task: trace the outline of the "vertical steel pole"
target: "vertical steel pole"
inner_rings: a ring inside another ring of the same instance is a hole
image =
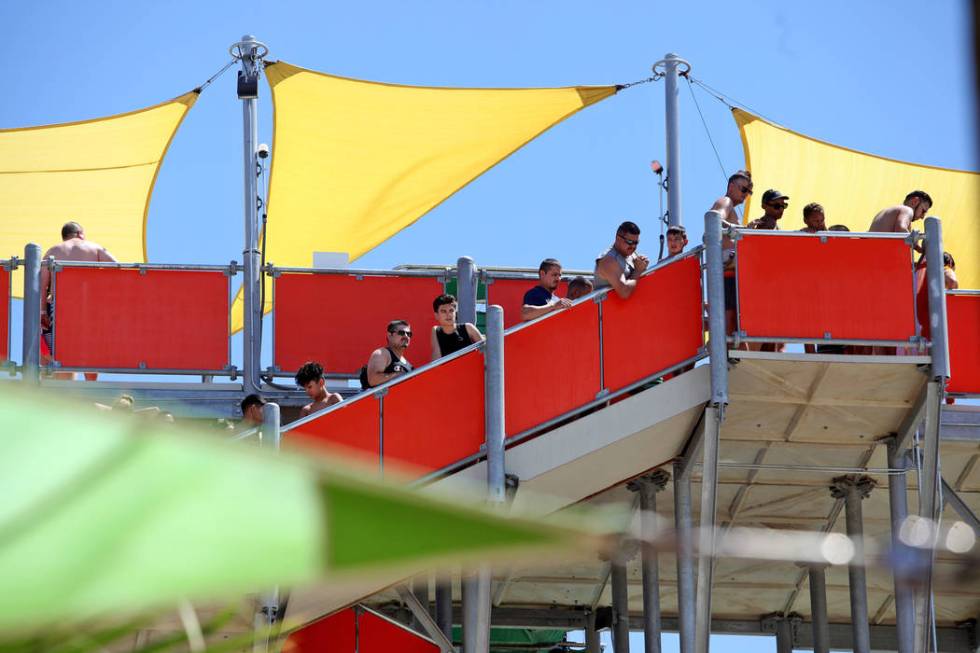
[[[464,256],[459,258],[457,262],[457,300],[458,304],[457,321],[460,325],[466,322],[476,324],[477,283],[478,281],[477,268],[472,258]]]
[[[596,612],[590,611],[586,617],[585,632],[586,653],[602,653],[599,634],[596,625]]]
[[[506,484],[504,454],[505,426],[504,349],[504,330],[503,309],[496,304],[487,308],[487,334],[485,366],[485,398],[486,432],[488,499],[491,504],[503,504],[506,499]]]
[[[504,458],[505,421],[504,410],[504,342],[503,309],[495,304],[487,308],[487,339],[485,353],[485,437],[487,456],[488,503],[501,506],[506,502],[506,482]],[[471,578],[464,579],[463,588],[464,635],[464,653],[487,653],[489,649],[491,618],[491,569],[484,564]]]
[[[274,587],[268,591],[260,592],[257,598],[258,604],[253,620],[254,633],[253,646],[253,653],[266,653],[269,649],[269,642],[272,631],[279,617],[279,587]],[[280,408],[278,404],[271,402],[264,405],[262,411],[263,420],[260,429],[260,441],[262,448],[267,449],[274,453],[279,451],[281,441],[280,420]]]
[[[793,653],[793,646],[792,625],[790,621],[787,617],[780,617],[775,620],[775,629],[777,649],[777,653]]]
[[[244,35],[238,45],[242,69],[240,73],[239,94],[243,108],[244,222],[245,248],[243,252],[244,277],[243,286],[243,384],[245,393],[260,392],[260,378],[261,326],[262,316],[261,293],[262,275],[259,269],[261,257],[258,248],[258,209],[257,174],[258,166],[257,149],[258,143],[257,82],[253,93],[250,86],[241,84],[243,79],[257,79],[259,74],[259,42],[252,35]]]
[[[453,613],[452,590],[452,580],[449,578],[437,580],[435,591],[436,613],[435,617],[438,627],[449,640],[452,640]]]
[[[677,462],[674,467],[674,499],[675,529],[677,540],[676,564],[677,568],[678,616],[679,643],[680,653],[694,653],[695,633],[695,575],[693,559],[692,510],[692,489],[689,469],[685,472],[683,466]]]
[[[665,471],[658,470],[649,475],[641,477],[626,484],[629,489],[639,493],[640,501],[641,541],[641,562],[643,601],[644,653],[661,653],[661,616],[659,590],[659,561],[656,548],[651,544],[659,533],[656,503],[656,493],[664,489],[670,477]]]
[[[629,620],[628,597],[627,557],[621,552],[616,552],[610,560],[610,577],[612,600],[612,636],[614,653],[629,653]]]
[[[678,66],[683,60],[674,53],[666,53],[664,60],[665,100],[667,161],[668,201],[668,225],[683,225],[681,202],[681,178],[678,91]]]
[[[707,273],[707,292],[709,307],[709,350],[711,365],[711,398],[704,416],[705,423],[702,474],[702,484],[696,601],[695,653],[705,653],[709,650],[711,621],[711,592],[713,571],[719,446],[721,425],[728,400],[727,344],[725,339],[724,290],[722,247],[722,216],[718,212],[710,211],[705,214],[704,242]]]
[[[932,379],[927,388],[927,398],[919,494],[919,516],[930,521],[924,522],[934,527],[937,523],[939,478],[939,440],[940,414],[946,382],[950,376],[945,289],[945,277],[943,269],[943,247],[941,221],[935,217],[926,217],[925,222],[926,283],[928,292],[931,339],[930,349],[932,361],[931,370]],[[928,551],[921,554],[928,557],[924,578],[916,598],[915,642],[917,651],[928,651],[931,632],[932,571],[934,555],[931,545]],[[935,542],[938,530],[933,527],[931,542]]]
[[[855,550],[854,556],[848,566],[849,589],[853,640],[853,649],[855,653],[871,653],[864,551],[863,521],[861,501],[869,495],[875,484],[874,480],[867,476],[847,475],[835,478],[831,487],[831,493],[834,498],[843,498],[845,505],[845,516],[847,536],[852,540]]]
[[[825,571],[826,565],[808,564],[807,567],[809,579],[809,583],[811,610],[811,622],[813,638],[814,653],[829,653],[829,627],[827,605]]]
[[[914,648],[915,620],[915,603],[908,572],[902,570],[911,560],[912,553],[909,547],[903,543],[899,535],[902,525],[908,517],[907,490],[907,481],[905,473],[907,466],[906,450],[899,451],[896,439],[892,436],[887,443],[887,454],[888,466],[893,472],[888,478],[889,488],[889,503],[891,527],[891,544],[893,557],[898,564],[893,566],[897,646],[898,653],[912,653]],[[893,470],[904,470],[900,475]]]
[[[35,385],[39,383],[39,365],[41,329],[41,322],[40,317],[43,303],[46,299],[41,296],[40,279],[41,257],[41,247],[34,243],[30,243],[25,246],[24,282],[23,295],[23,313],[22,320],[23,326],[22,349],[22,378],[25,383]]]

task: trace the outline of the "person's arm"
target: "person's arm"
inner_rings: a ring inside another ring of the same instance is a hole
[[[522,321],[529,321],[547,314],[554,311],[564,309],[571,306],[571,302],[565,298],[561,298],[556,302],[552,304],[547,304],[539,306],[524,304],[521,309],[521,315]]]
[[[478,330],[474,324],[470,323],[465,323],[465,327],[468,335],[472,344],[481,342],[485,339],[482,333]]]
[[[335,393],[327,392],[326,405],[328,407],[336,404],[341,402],[343,398],[339,393]]]
[[[607,281],[616,293],[623,299],[628,299],[635,289],[637,284],[637,279],[626,279],[615,259],[608,257],[604,257],[599,263],[597,267],[597,272],[603,279]]]
[[[118,262],[104,247],[100,247],[97,253],[97,260],[100,262]]]
[[[382,348],[374,351],[370,357],[367,366],[367,376],[369,385],[374,386],[380,385],[387,381],[395,375],[392,373],[383,373],[388,364],[389,355],[386,349]]]
[[[302,407],[300,413],[300,417],[304,417],[309,415],[311,412],[312,403],[306,405]]]
[[[955,271],[950,268],[946,267],[944,268],[945,286],[945,290],[955,290],[959,288],[958,280],[956,276]]]
[[[430,335],[430,344],[432,353],[431,360],[434,361],[441,357],[441,349],[438,342],[437,334],[437,330],[442,327],[436,326],[432,328]]]

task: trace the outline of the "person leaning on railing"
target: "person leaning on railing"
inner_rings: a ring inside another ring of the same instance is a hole
[[[455,296],[448,294],[443,294],[436,297],[433,301],[433,308],[437,325],[432,328],[431,335],[432,361],[465,348],[474,343],[482,342],[484,337],[472,323],[456,324],[458,304]]]
[[[744,202],[753,192],[753,184],[750,171],[738,170],[729,177],[725,195],[715,200],[709,210],[719,212],[722,216],[723,226],[732,227],[738,227],[740,223],[740,218],[734,209]],[[735,247],[734,242],[728,235],[723,235],[722,242],[724,269],[724,282],[726,333],[732,334],[736,326],[736,284],[734,264]]]
[[[595,260],[594,282],[595,288],[611,287],[623,300],[629,298],[636,288],[638,281],[649,265],[649,258],[636,252],[640,239],[640,227],[631,221],[624,221],[617,229],[613,244],[598,256]]]
[[[562,266],[558,260],[553,258],[545,258],[538,267],[539,283],[525,293],[521,310],[521,317],[522,321],[532,320],[557,310],[561,310],[571,306],[571,301],[566,298],[560,298],[555,294],[561,281]]]

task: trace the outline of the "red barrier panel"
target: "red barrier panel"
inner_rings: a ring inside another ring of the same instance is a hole
[[[363,607],[357,607],[341,611],[291,633],[282,647],[283,653],[320,653],[325,651],[331,653],[438,653],[439,646],[404,626]]]
[[[500,305],[504,310],[504,328],[509,328],[521,322],[521,309],[523,305],[523,298],[525,293],[538,284],[537,280],[501,279],[495,279],[487,287],[487,305]],[[567,281],[562,281],[555,294],[561,297],[567,296]]]
[[[642,278],[630,298],[624,300],[611,290],[602,304],[602,330],[604,383],[608,390],[615,391],[652,374],[678,364],[697,355],[704,343],[700,260],[692,256],[667,265]]]
[[[739,328],[751,337],[791,337],[821,339],[828,333],[834,338],[843,339],[906,341],[916,335],[912,263],[909,245],[902,240],[852,237],[778,236],[745,233],[736,243],[739,321]]]
[[[946,294],[951,376],[947,389],[950,392],[980,395],[980,295]]]
[[[545,421],[559,416],[594,399],[601,388],[599,380],[599,353],[598,308],[594,302],[586,301],[535,324],[506,335],[504,347],[505,351],[506,433],[509,438]]]
[[[416,367],[431,360],[430,329],[435,323],[432,308],[433,299],[444,292],[442,283],[434,278],[402,277],[358,277],[342,275],[284,273],[274,280],[274,330],[273,363],[281,370],[292,373],[308,360],[319,361],[329,373],[356,374],[374,350],[385,345],[386,327],[393,319],[405,319],[411,324],[415,336],[406,356]]]
[[[11,274],[7,269],[0,267],[0,361],[5,361],[10,359],[9,345],[9,334],[10,306],[11,292],[10,294]]]
[[[485,440],[484,397],[484,363],[482,351],[473,351],[392,386],[384,398],[384,431],[383,454],[385,463],[401,463],[430,471],[439,469],[478,452]]]
[[[221,371],[229,365],[230,297],[229,278],[223,271],[143,270],[108,268],[81,268],[65,267],[55,274],[55,329],[54,357],[62,366],[96,368]]]
[[[341,455],[352,455],[363,458],[363,462],[370,464],[378,464],[380,460],[380,402],[376,396],[367,396],[355,401],[346,402],[330,412],[293,428],[285,433],[284,443],[289,446],[295,443],[323,447],[327,449],[340,449],[336,452]]]

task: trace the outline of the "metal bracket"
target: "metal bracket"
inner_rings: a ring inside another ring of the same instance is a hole
[[[386,396],[389,392],[389,388],[385,387],[387,388],[382,388],[374,393],[373,397],[377,400],[380,400]]]
[[[138,272],[141,276],[145,276],[147,273],[147,269],[144,264],[137,264],[137,268],[136,268]]]
[[[223,271],[224,275],[228,277],[232,277],[237,274],[238,268],[237,261],[232,260],[229,264]]]
[[[3,268],[8,271],[13,271],[17,269],[19,262],[18,256],[12,256],[9,260],[4,263]]]
[[[138,366],[139,369],[143,370],[147,369],[147,365],[145,361],[139,361]]]
[[[707,354],[708,350],[707,346],[702,345],[702,346],[698,348],[697,353],[697,355],[702,356]]]
[[[606,300],[608,296],[608,291],[607,293],[603,293],[601,294],[595,295],[592,299],[593,302],[598,304]]]
[[[829,237],[825,235],[821,235],[820,234],[819,239],[821,243],[825,244],[829,242],[828,238]]]
[[[356,274],[355,277],[356,280],[360,281],[364,280],[364,275],[362,274]]]
[[[904,242],[912,248],[920,239],[924,238],[924,234],[912,229],[902,242]]]
[[[56,273],[63,270],[63,265],[56,263],[54,258],[49,258],[49,268],[52,273]]]
[[[223,371],[228,372],[229,376],[232,381],[236,380],[238,376],[238,371],[237,367],[233,365],[228,365]]]
[[[828,331],[825,331],[823,337],[826,340],[831,340],[832,338],[832,333]]]
[[[741,229],[737,227],[728,227],[727,229],[723,227],[722,234],[723,238],[726,236],[734,242],[737,242],[745,237],[745,232]]]
[[[599,399],[604,397],[610,394],[610,390],[608,388],[604,388],[595,394],[595,399]]]

